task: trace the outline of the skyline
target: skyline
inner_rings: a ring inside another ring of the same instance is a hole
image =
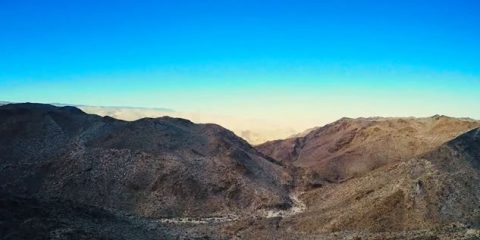
[[[388,3],[380,1],[264,1],[260,4],[253,1],[201,1],[168,2],[144,1],[140,2],[116,1],[49,2],[31,1],[23,2],[5,1],[0,4],[0,94],[1,101],[57,103],[98,106],[123,106],[172,109],[188,117],[196,114],[200,120],[233,125],[247,125],[254,129],[296,132],[327,123],[343,117],[365,117],[376,116],[395,117],[443,115],[480,119],[480,28],[479,3],[475,1],[397,1]]]

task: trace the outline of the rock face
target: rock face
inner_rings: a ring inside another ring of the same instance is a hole
[[[393,162],[367,173],[360,177],[353,178],[343,182],[331,184],[307,192],[302,196],[309,209],[304,213],[284,222],[283,225],[293,227],[296,231],[310,234],[335,231],[378,232],[390,232],[411,231],[425,229],[437,229],[447,226],[478,229],[480,225],[480,170],[478,166],[480,150],[480,129],[476,128],[421,156],[399,162]]]
[[[99,207],[121,210],[147,217],[184,216],[205,216],[242,211],[247,212],[260,208],[279,207],[287,207],[290,202],[286,188],[290,176],[276,163],[264,157],[248,144],[228,130],[213,124],[195,124],[187,120],[171,118],[141,119],[137,121],[129,122],[86,114],[75,107],[58,107],[40,104],[9,104],[0,107],[0,189],[9,193],[46,198],[61,198]]]
[[[291,164],[307,171],[306,177],[314,184],[320,185],[324,182],[340,182],[351,177],[360,176],[374,169],[392,162],[398,162],[407,160],[430,151],[438,147],[442,144],[471,129],[480,126],[480,122],[469,119],[460,119],[441,116],[435,116],[427,118],[362,118],[354,119],[344,118],[320,128],[316,128],[303,136],[268,142],[257,146],[258,150],[266,155],[286,164]]]

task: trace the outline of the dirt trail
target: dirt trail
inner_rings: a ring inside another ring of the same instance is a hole
[[[239,219],[240,218],[236,215],[231,215],[216,217],[207,217],[193,218],[189,217],[177,218],[163,218],[155,220],[156,222],[163,223],[185,224],[198,224],[217,223],[221,223],[235,221]]]
[[[292,201],[292,205],[293,206],[288,209],[284,210],[267,210],[263,212],[263,217],[267,218],[280,217],[288,217],[301,213],[305,211],[306,207],[305,203],[300,200],[299,197],[302,193],[297,193],[293,192],[295,193],[290,193],[289,196]]]
[[[307,206],[298,198],[303,193],[297,192],[299,193],[290,193],[289,196],[292,201],[292,205],[289,209],[283,210],[278,210],[274,209],[268,210],[262,210],[258,212],[255,216],[265,218],[284,217],[288,217],[304,212]],[[161,223],[184,224],[197,224],[220,223],[229,222],[238,220],[240,217],[236,215],[232,214],[231,215],[215,217],[191,218],[192,217],[174,218],[162,218],[154,221]]]

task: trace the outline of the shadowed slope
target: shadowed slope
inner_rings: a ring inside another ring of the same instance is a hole
[[[288,194],[284,186],[289,179],[281,167],[260,156],[251,146],[231,132],[217,125],[209,124],[194,124],[187,120],[166,117],[154,119],[143,119],[131,122],[120,121],[112,118],[86,114],[76,108],[36,104],[12,104],[0,106],[0,183],[3,190],[19,194],[47,197],[59,197],[97,206],[129,211],[145,216],[201,216],[228,213],[242,210],[246,212],[265,207],[286,207],[289,203]]]

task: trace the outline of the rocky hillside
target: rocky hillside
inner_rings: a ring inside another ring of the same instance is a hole
[[[228,130],[213,124],[195,124],[187,120],[167,117],[142,119],[130,122],[87,114],[74,107],[58,107],[40,104],[8,104],[0,107],[0,237],[8,239],[316,239],[480,239],[480,121],[436,116],[428,118],[375,118],[343,119],[289,139],[269,142],[254,148]]]
[[[246,213],[261,208],[289,207],[290,201],[286,187],[290,182],[289,175],[276,163],[263,157],[251,146],[228,130],[213,124],[195,124],[187,120],[166,117],[129,122],[87,114],[74,107],[58,107],[40,104],[9,104],[0,107],[0,186],[2,191],[25,196],[43,198],[60,198],[98,207],[121,210],[147,217],[190,216],[205,216],[236,212]]]
[[[442,116],[435,116],[427,118],[360,118],[356,119],[344,118],[320,128],[316,128],[303,136],[290,138],[285,140],[271,141],[257,146],[258,150],[266,155],[286,164],[291,164],[307,171],[306,175],[312,185],[322,185],[327,182],[339,182],[349,178],[362,175],[374,169],[392,162],[397,162],[410,159],[430,151],[461,134],[480,126],[480,122],[470,119],[461,119]]]
[[[478,166],[480,150],[480,129],[475,129],[455,139],[420,157],[397,163],[392,163],[371,172],[361,177],[349,180],[340,184],[334,184],[312,191],[305,195],[307,203],[312,208],[298,223],[298,228],[309,229],[312,225],[322,226],[322,229],[340,230],[400,231],[409,230],[428,229],[449,224],[455,224],[459,226],[480,227],[480,170]]]
[[[307,210],[300,214],[273,223],[259,223],[260,227],[253,225],[248,230],[242,229],[245,239],[263,234],[264,238],[274,233],[278,236],[292,236],[288,239],[309,239],[313,238],[324,239],[479,239],[480,233],[480,169],[478,164],[480,160],[480,129],[476,128],[420,156],[410,159],[386,164],[359,177],[352,178],[339,183],[328,184],[305,192],[301,197],[307,206]]]

